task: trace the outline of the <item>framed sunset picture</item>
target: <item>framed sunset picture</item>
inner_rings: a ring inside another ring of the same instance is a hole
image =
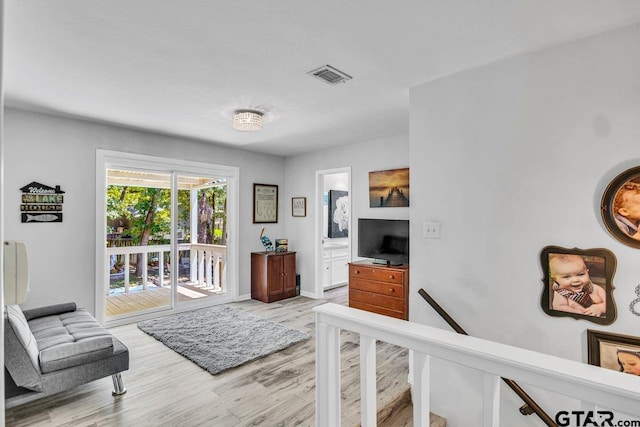
[[[371,208],[382,207],[409,207],[409,168],[398,169],[369,172],[369,199]]]

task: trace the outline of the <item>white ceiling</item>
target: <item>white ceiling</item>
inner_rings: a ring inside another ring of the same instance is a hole
[[[408,134],[409,87],[507,57],[640,21],[640,0],[622,0],[225,0],[5,0],[5,103],[10,106],[138,128],[281,155],[290,155],[332,146]],[[233,110],[251,108],[265,112],[264,130],[256,133],[237,132],[230,127]],[[353,76],[350,82],[333,87],[305,74],[327,63]]]

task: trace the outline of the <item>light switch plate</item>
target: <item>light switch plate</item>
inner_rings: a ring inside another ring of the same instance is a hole
[[[423,237],[427,239],[439,239],[440,237],[441,225],[439,221],[425,221],[423,225]]]

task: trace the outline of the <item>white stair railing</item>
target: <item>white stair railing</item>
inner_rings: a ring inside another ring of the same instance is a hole
[[[363,427],[376,426],[376,387],[375,342],[379,340],[409,349],[413,354],[411,369],[413,380],[412,390],[414,426],[429,427],[430,401],[429,370],[431,357],[463,365],[484,372],[484,380],[481,392],[484,398],[482,419],[477,425],[496,427],[500,425],[500,377],[509,378],[535,387],[581,400],[583,410],[610,410],[640,418],[640,382],[636,376],[532,351],[485,340],[339,305],[328,303],[315,308],[316,316],[316,426],[321,427],[340,427],[340,331],[345,330],[360,334],[361,392],[361,422]]]

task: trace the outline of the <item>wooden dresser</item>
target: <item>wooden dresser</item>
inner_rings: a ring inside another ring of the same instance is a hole
[[[284,299],[296,296],[296,252],[271,252],[255,252],[251,254],[251,298],[259,300],[267,303]]]
[[[406,320],[408,320],[408,310],[409,266],[386,266],[363,261],[349,263],[349,307],[361,309]]]

